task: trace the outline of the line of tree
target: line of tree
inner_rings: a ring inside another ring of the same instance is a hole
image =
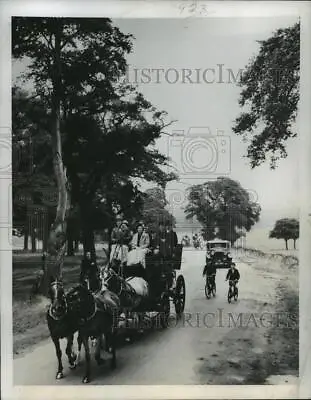
[[[276,221],[274,228],[270,231],[269,236],[269,238],[281,239],[285,240],[286,250],[288,250],[288,240],[293,240],[294,244],[294,249],[296,249],[296,242],[299,237],[299,222],[297,219],[289,218],[284,218]]]
[[[177,176],[163,171],[162,166],[167,164],[167,158],[151,146],[169,123],[165,112],[157,110],[133,86],[123,83],[127,67],[126,56],[132,49],[133,36],[124,34],[107,19],[87,18],[48,18],[14,17],[12,21],[12,53],[14,58],[30,61],[22,80],[33,83],[33,93],[27,93],[17,87],[13,88],[13,147],[17,174],[14,180],[14,198],[20,202],[20,216],[15,215],[15,220],[24,217],[32,206],[42,205],[47,197],[56,195],[57,201],[48,207],[49,232],[45,246],[48,254],[40,291],[46,295],[49,281],[61,275],[68,238],[77,230],[70,224],[78,218],[81,229],[84,249],[95,253],[94,231],[98,222],[111,227],[116,213],[122,211],[125,216],[132,215],[142,207],[142,197],[139,188],[133,181],[138,178],[154,182],[161,187]],[[27,152],[27,142],[32,150]],[[23,197],[28,200],[21,205]]]

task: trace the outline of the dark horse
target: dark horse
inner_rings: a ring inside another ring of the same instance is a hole
[[[62,283],[56,280],[55,282],[51,283],[49,290],[49,294],[51,301],[51,303],[46,315],[49,332],[55,346],[58,363],[58,368],[56,376],[56,380],[63,378],[62,353],[60,346],[60,339],[67,338],[66,352],[71,369],[76,366],[76,356],[73,352],[72,349],[74,334],[79,329],[78,320],[74,314],[72,313],[66,297]]]
[[[82,382],[86,383],[90,382],[90,353],[89,338],[95,337],[97,340],[95,355],[95,359],[99,365],[105,361],[100,358],[100,351],[102,347],[102,337],[105,336],[105,350],[111,353],[111,368],[116,368],[116,340],[117,326],[115,322],[115,315],[117,315],[119,308],[119,297],[107,289],[96,294],[92,294],[85,286],[81,285],[70,291],[70,298],[74,307],[74,312],[79,318],[79,327],[78,344],[79,356],[83,345],[85,350],[86,370]]]

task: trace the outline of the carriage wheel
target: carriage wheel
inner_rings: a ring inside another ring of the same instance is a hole
[[[170,311],[170,299],[168,295],[169,294],[164,293],[162,296],[161,302],[162,304],[162,309],[160,315],[160,324],[162,328],[167,328],[168,326],[168,322]]]
[[[175,291],[175,297],[174,301],[175,305],[175,310],[177,315],[181,314],[184,310],[185,304],[185,298],[186,294],[185,281],[183,276],[181,274],[177,279]]]

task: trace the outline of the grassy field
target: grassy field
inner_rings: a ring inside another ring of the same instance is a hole
[[[49,336],[45,318],[46,312],[49,302],[49,300],[40,296],[30,299],[31,290],[36,275],[41,269],[41,253],[34,254],[16,251],[13,255],[13,351],[15,355],[20,353],[27,348],[38,343]],[[63,277],[65,289],[68,289],[78,283],[80,268],[80,264],[82,256],[82,252],[78,252],[80,253],[73,257],[66,257],[63,272]]]

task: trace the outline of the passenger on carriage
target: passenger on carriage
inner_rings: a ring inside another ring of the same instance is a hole
[[[130,273],[131,275],[140,276],[145,278],[146,259],[146,255],[149,251],[150,241],[149,234],[144,231],[144,226],[141,221],[137,226],[137,230],[132,239],[130,246],[132,250],[128,254],[127,261],[127,265],[125,273],[128,277]]]
[[[120,216],[117,216],[116,226],[113,229],[111,235],[111,244],[112,242],[110,257],[110,261],[117,260],[123,265],[126,265],[128,251],[128,247],[132,239],[132,235],[129,229],[127,220],[122,220]]]
[[[151,280],[155,282],[158,281],[162,273],[165,273],[168,279],[169,286],[171,286],[173,282],[173,269],[171,263],[174,251],[174,249],[178,243],[177,234],[173,231],[171,223],[167,220],[166,223],[160,222],[159,225],[158,231],[156,234],[153,244],[154,247],[152,259],[150,261],[152,267],[150,271]]]

